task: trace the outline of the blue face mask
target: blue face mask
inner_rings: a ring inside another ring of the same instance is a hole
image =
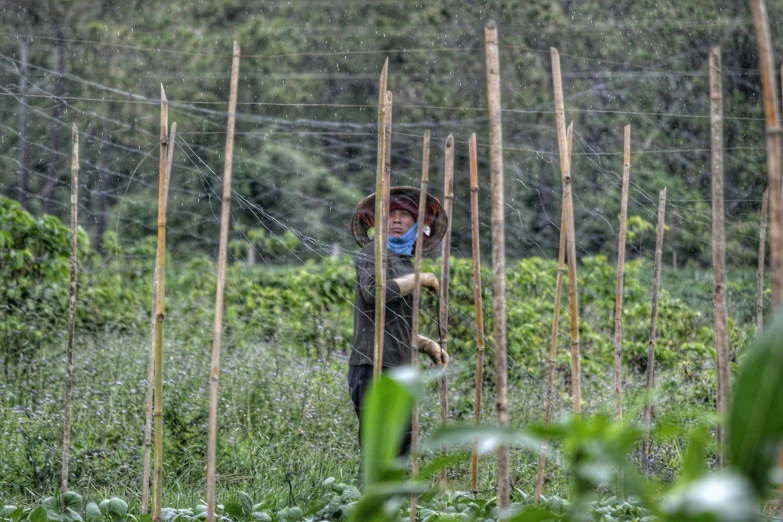
[[[405,234],[398,238],[388,235],[388,242],[387,244],[388,250],[397,254],[411,256],[413,253],[413,246],[417,237],[418,224],[416,222]]]

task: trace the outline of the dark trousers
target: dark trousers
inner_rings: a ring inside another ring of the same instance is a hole
[[[365,394],[371,383],[373,376],[373,365],[350,365],[348,375],[348,382],[350,394],[354,407],[356,413],[359,419],[359,442],[361,447],[362,421],[362,412]],[[403,439],[399,453],[401,457],[407,456],[410,452],[412,441],[412,428],[409,422],[406,434]]]

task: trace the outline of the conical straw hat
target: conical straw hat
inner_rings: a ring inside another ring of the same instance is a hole
[[[427,198],[425,223],[422,248],[425,252],[434,249],[444,236],[447,230],[448,220],[444,210],[437,198],[428,193]],[[351,229],[354,238],[361,247],[374,239],[371,235],[375,228],[375,192],[359,202],[353,214],[351,222]],[[390,187],[390,202],[396,197],[410,199],[418,209],[420,189],[408,186]]]

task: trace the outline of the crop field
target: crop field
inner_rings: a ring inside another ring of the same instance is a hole
[[[780,519],[783,505],[783,206],[780,106],[783,4],[766,0],[623,2],[549,0],[469,2],[262,0],[171,3],[39,0],[0,3],[0,473],[0,522],[97,522],[536,521],[743,522]],[[360,408],[349,376],[353,356],[366,357],[374,374]],[[415,362],[396,364],[399,345]],[[411,429],[412,450],[399,451]]]

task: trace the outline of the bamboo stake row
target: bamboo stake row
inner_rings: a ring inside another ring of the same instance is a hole
[[[148,514],[149,500],[150,458],[151,452],[152,430],[153,396],[153,388],[155,361],[156,306],[158,285],[158,275],[156,266],[153,279],[153,287],[150,324],[150,336],[148,356],[147,395],[145,419],[144,460],[142,487],[142,503],[141,510],[142,514]],[[167,153],[165,188],[163,195],[163,203],[164,213],[167,206],[167,202],[176,133],[176,122],[171,125],[170,142]]]
[[[469,143],[469,160],[471,195],[471,226],[473,269],[474,303],[476,322],[476,343],[477,351],[475,383],[474,422],[476,426],[480,426],[482,395],[483,373],[485,347],[484,338],[483,304],[481,274],[479,227],[478,184],[476,134],[472,133]],[[478,444],[475,440],[472,445],[470,487],[472,492],[478,493]]]
[[[781,187],[780,155],[781,151],[781,135],[780,112],[774,67],[774,51],[770,34],[765,0],[750,0],[752,14],[756,36],[761,76],[765,115],[768,180],[768,192],[770,219],[770,267],[772,274],[772,305],[773,313],[779,313],[783,307],[783,205]],[[783,466],[783,448],[780,448],[777,461],[779,467]],[[779,493],[783,497],[783,484],[779,488]],[[781,502],[781,514],[783,514],[783,502]]]
[[[385,171],[386,159],[386,126],[387,108],[386,101],[388,69],[388,57],[383,66],[380,78],[378,113],[378,134],[377,159],[374,237],[375,277],[375,306],[374,323],[376,327],[374,333],[374,356],[373,360],[374,368],[373,375],[375,379],[380,378],[382,370],[384,328],[377,325],[385,325],[385,280],[386,276],[385,251],[386,224],[383,219],[386,214],[386,207],[388,206]]]
[[[657,231],[652,299],[650,333],[649,332],[646,384],[646,397],[644,417],[644,429],[642,453],[642,465],[644,474],[648,475],[649,461],[649,433],[651,425],[652,409],[652,398],[654,378],[655,353],[654,353],[657,335],[657,325],[660,278],[665,223],[666,187],[660,193],[659,199]]]
[[[163,358],[163,325],[165,318],[165,289],[164,282],[165,278],[166,204],[166,184],[167,174],[166,170],[168,153],[168,101],[163,86],[161,86],[160,144],[159,167],[159,195],[158,218],[158,234],[155,272],[156,276],[155,288],[157,288],[155,310],[156,315],[155,332],[155,386],[153,415],[154,419],[155,441],[153,483],[153,522],[160,522],[161,518],[162,482],[162,463],[163,431],[162,427],[163,405],[162,395],[163,391],[163,376],[162,372]]]
[[[239,44],[234,40],[231,74],[226,142],[224,160],[224,172],[218,262],[218,267],[210,381],[210,399],[207,462],[207,522],[214,522],[215,512],[216,463],[217,425],[217,416],[221,345],[223,322],[225,275],[227,260],[227,246],[229,227],[234,144],[240,53]]]
[[[448,337],[447,332],[448,327],[449,283],[452,220],[453,200],[454,140],[453,135],[449,134],[445,142],[444,179],[444,209],[447,220],[447,230],[442,242],[441,261],[441,275],[439,305],[439,337],[441,353],[447,352]],[[445,427],[447,423],[448,399],[447,377],[444,371],[440,381],[440,406],[441,424]],[[446,490],[446,479],[447,471],[445,465],[440,470],[439,489],[441,496]],[[441,448],[441,452],[444,456],[448,453],[445,444]]]
[[[712,199],[712,225],[713,239],[712,243],[714,286],[714,317],[717,363],[717,410],[721,419],[727,414],[730,390],[728,320],[726,290],[724,216],[723,143],[723,121],[721,67],[721,52],[719,47],[712,47],[709,58],[710,79]],[[722,419],[717,425],[717,464],[719,468],[723,466],[725,435]]]
[[[630,143],[631,125],[626,125],[624,129],[624,162],[622,186],[618,252],[618,265],[617,272],[614,340],[615,374],[615,417],[618,423],[622,423],[622,350],[623,322],[622,318],[626,239],[626,230],[630,169]]]
[[[554,90],[556,119],[563,189],[563,197],[566,202],[566,241],[569,279],[569,293],[572,365],[572,407],[575,415],[581,415],[581,372],[579,326],[577,282],[577,263],[572,188],[571,168],[569,159],[565,119],[565,114],[559,54],[556,48],[552,47],[551,52]]]
[[[421,271],[421,263],[423,247],[423,234],[426,223],[426,199],[429,171],[430,132],[426,129],[423,140],[421,186],[419,200],[418,227],[414,258],[414,283],[412,313],[412,332],[411,343],[414,347],[418,345],[419,329],[419,314],[421,295],[420,279]],[[414,402],[412,413],[412,461],[411,465],[412,479],[417,480],[419,470],[418,451],[419,419],[417,406]],[[410,504],[410,522],[416,522],[417,495],[414,491],[411,495]],[[419,357],[415,348],[412,352],[412,366],[414,371],[418,371]]]
[[[763,305],[764,283],[767,225],[767,220],[769,196],[769,189],[764,192],[762,199],[761,217],[760,221],[758,266],[757,273],[757,290],[756,313],[756,319],[757,335],[763,330]]]
[[[505,291],[505,240],[502,121],[497,24],[490,19],[485,28],[485,43],[487,78],[487,90],[489,114],[489,131],[492,216],[492,249],[494,300],[493,304],[494,318],[496,404],[498,428],[508,427],[508,380]],[[497,450],[498,463],[497,472],[498,506],[501,516],[505,516],[508,510],[510,497],[509,468],[509,448],[507,444],[501,444]]]
[[[558,267],[556,279],[555,297],[548,366],[547,389],[545,397],[544,423],[547,427],[551,419],[551,404],[554,382],[554,373],[556,362],[557,341],[560,313],[560,304],[562,292],[562,286],[565,263],[566,241],[566,227],[567,203],[564,197],[561,204],[560,239],[558,254]],[[543,486],[545,459],[548,445],[548,441],[544,440],[541,446],[534,501],[535,505],[539,505]],[[573,121],[567,129],[567,133],[569,156],[569,162],[572,149]]]
[[[61,506],[64,511],[66,504],[65,494],[68,490],[68,475],[69,463],[72,383],[73,369],[73,356],[75,340],[75,331],[78,266],[77,262],[78,242],[78,184],[79,162],[79,138],[77,126],[73,123],[72,128],[71,190],[70,270],[68,337],[66,363],[63,450],[61,480]]]

